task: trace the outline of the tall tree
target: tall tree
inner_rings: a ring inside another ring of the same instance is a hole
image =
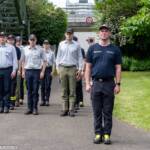
[[[104,0],[95,0],[96,4],[96,12],[97,26],[99,26],[99,24],[106,23],[108,23],[111,27],[114,34],[114,38],[115,42],[120,43],[122,45],[124,41],[122,41],[123,39],[124,38],[120,36],[120,32],[119,28],[123,20],[125,20],[127,18],[136,14],[138,9],[138,4],[137,2],[138,0]]]
[[[48,1],[46,0],[27,0],[27,4],[29,13],[29,17],[31,25],[31,32],[36,34],[39,40],[39,42],[41,42],[45,39],[47,39],[49,40],[51,44],[58,44],[63,37],[65,31],[67,26],[67,17],[65,12],[60,8],[58,8],[54,7],[52,3],[48,3]]]
[[[149,51],[150,43],[150,14],[150,0],[120,0],[95,0],[96,2],[96,13],[97,25],[106,22],[112,27],[113,34],[114,36],[114,40],[118,45],[122,46],[125,53],[124,54],[140,58],[146,57],[150,57],[150,49]]]

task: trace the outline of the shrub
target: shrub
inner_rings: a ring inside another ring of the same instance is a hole
[[[125,57],[127,56],[123,57],[123,62],[122,66],[123,70],[128,71],[150,71],[150,59],[146,58],[148,59],[140,60],[136,59],[132,57],[131,58],[129,57]]]

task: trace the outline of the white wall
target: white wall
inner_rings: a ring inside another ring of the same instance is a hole
[[[59,7],[60,7],[64,8],[66,5],[66,0],[48,0],[48,1],[53,3],[55,5]],[[70,2],[74,3],[79,2],[79,0],[70,0]],[[94,5],[94,0],[88,0],[89,3],[93,3]]]
[[[87,51],[89,46],[88,45],[87,41],[85,40],[89,37],[94,37],[95,38],[95,42],[99,41],[98,40],[97,34],[94,32],[75,32],[74,34],[78,39],[78,41],[83,49],[86,51]]]

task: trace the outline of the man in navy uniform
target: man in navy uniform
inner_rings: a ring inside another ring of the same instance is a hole
[[[116,46],[110,43],[111,29],[106,25],[101,25],[99,29],[99,36],[100,38],[99,43],[97,43],[89,47],[86,60],[87,61],[86,66],[85,78],[86,80],[86,89],[89,93],[91,90],[91,97],[94,116],[94,122],[95,134],[94,143],[97,144],[101,143],[103,139],[104,140],[104,144],[111,144],[110,135],[111,137],[112,123],[112,115],[114,103],[114,94],[118,94],[120,92],[121,72],[121,64],[122,62],[120,49]],[[92,88],[90,82],[92,76],[93,83]]]
[[[11,45],[6,43],[6,36],[2,31],[0,34],[0,113],[6,112],[4,113],[9,113],[9,102],[11,90],[11,80],[15,78],[16,76],[16,72],[18,68],[17,57],[16,51],[14,47],[14,46]]]
[[[37,39],[35,35],[33,34],[32,33],[29,37],[29,45],[25,47],[22,53],[21,60],[23,69],[22,70],[22,76],[25,77],[27,85],[27,89],[28,97],[27,96],[28,104],[28,110],[24,113],[27,115],[31,114],[36,115],[38,115],[38,105],[39,95],[38,93],[39,89],[39,85],[40,79],[44,78],[44,74],[46,66],[46,57],[41,47],[37,45],[36,46]]]

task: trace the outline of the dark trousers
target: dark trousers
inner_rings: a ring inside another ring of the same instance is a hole
[[[75,104],[78,105],[79,105],[80,102],[83,102],[83,93],[82,80],[80,80],[76,82],[76,100]]]
[[[9,109],[10,94],[11,90],[11,79],[12,67],[11,67],[4,69],[0,69],[0,105],[1,109],[5,109],[3,108],[6,107]]]
[[[31,111],[33,111],[33,109],[38,109],[38,104],[39,96],[38,92],[39,88],[40,76],[40,70],[30,69],[31,70],[27,70],[25,71],[25,75],[27,86],[27,95],[28,95],[27,97],[28,101],[27,99],[28,105],[28,109]]]
[[[45,103],[47,101],[48,102],[50,97],[51,89],[52,78],[51,74],[52,70],[52,67],[47,67],[45,71],[44,79],[41,80],[41,101]]]
[[[21,99],[23,100],[24,98],[24,79],[20,76],[22,75],[18,75],[17,78],[17,91],[16,92],[17,100],[18,102],[20,98]]]
[[[16,99],[16,93],[17,81],[17,77],[14,77],[16,78],[12,79],[11,84],[11,89],[10,102],[10,106],[13,106],[14,108]]]
[[[115,84],[113,80],[111,81],[106,81],[102,82],[98,81],[93,81],[92,91],[91,94],[92,104],[94,116],[94,124],[95,134],[111,134],[112,126],[112,115],[114,103],[114,90]]]

